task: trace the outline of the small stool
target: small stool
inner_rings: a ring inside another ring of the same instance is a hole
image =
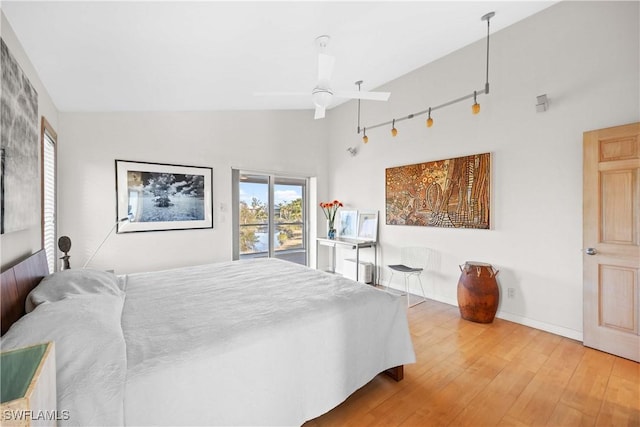
[[[426,301],[426,297],[420,276],[424,268],[415,268],[400,264],[395,265],[388,265],[388,268],[392,271],[387,285],[387,289],[388,289],[392,279],[394,272],[398,272],[403,274],[404,278],[404,282],[407,299],[407,306],[410,308]],[[422,292],[422,299],[415,303],[411,304],[410,299],[409,287],[409,283],[408,279],[412,276],[416,276],[420,285]]]

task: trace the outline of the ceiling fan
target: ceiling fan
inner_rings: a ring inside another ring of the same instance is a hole
[[[332,90],[330,82],[336,58],[325,53],[327,45],[331,37],[327,35],[321,35],[315,39],[315,43],[319,50],[318,59],[318,82],[311,92],[311,97],[312,101],[315,106],[315,119],[321,119],[325,117],[325,111],[332,101],[333,97],[339,98],[372,100],[381,101],[387,101],[390,95],[390,92],[364,92],[360,91],[361,81],[355,82],[359,89],[355,91]],[[271,92],[269,93],[256,93],[256,95],[294,96],[307,95],[309,93],[291,92]]]

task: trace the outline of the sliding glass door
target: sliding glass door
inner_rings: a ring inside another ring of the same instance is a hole
[[[307,223],[306,190],[307,180],[303,178],[295,178],[234,170],[233,176],[234,188],[234,259],[262,257],[275,257],[302,264],[307,266]]]

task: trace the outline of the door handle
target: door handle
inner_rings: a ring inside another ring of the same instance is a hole
[[[597,250],[594,248],[588,248],[584,250],[587,255],[595,255],[597,254]]]

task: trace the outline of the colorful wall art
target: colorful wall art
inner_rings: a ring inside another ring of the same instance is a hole
[[[452,228],[490,229],[490,153],[483,153],[469,156],[390,168],[386,168],[386,225],[410,225]]]

